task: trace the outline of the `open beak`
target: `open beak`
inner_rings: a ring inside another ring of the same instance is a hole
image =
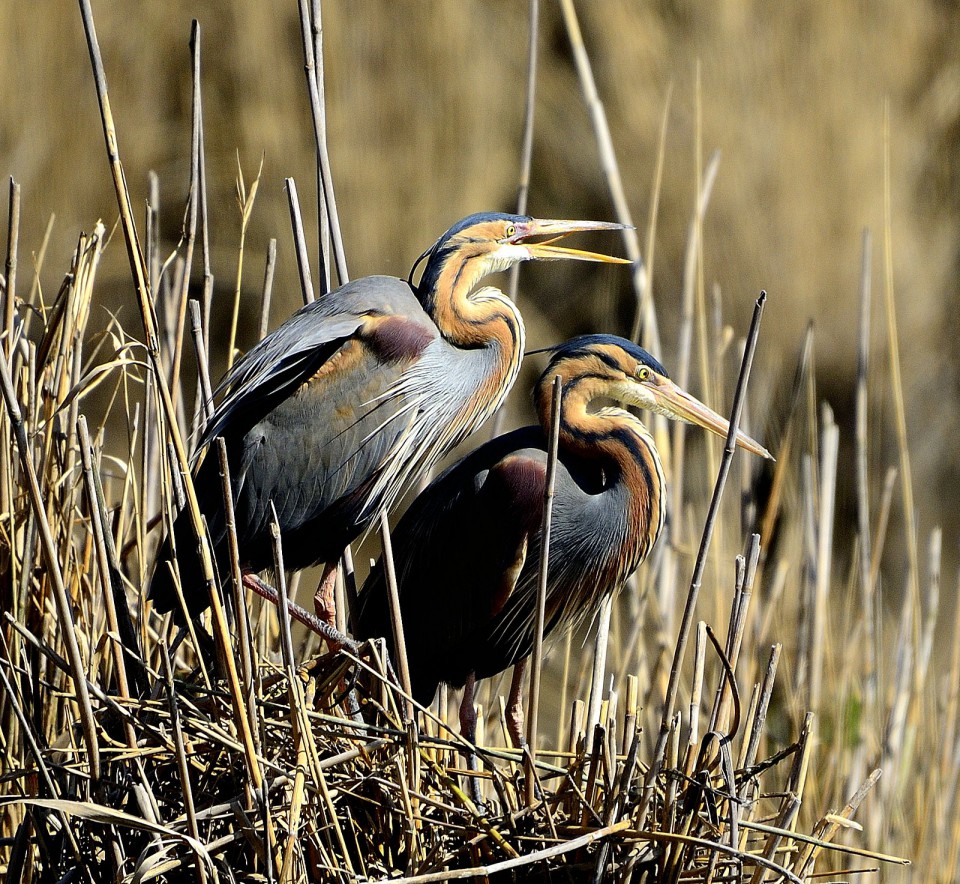
[[[524,225],[519,225],[515,236],[510,240],[512,244],[522,246],[528,250],[531,258],[540,260],[565,259],[621,264],[631,264],[628,259],[554,245],[561,239],[575,232],[599,230],[623,230],[627,226],[613,222],[533,219]],[[527,242],[530,237],[548,237],[537,242]]]
[[[652,392],[663,413],[671,418],[700,426],[726,439],[729,431],[729,422],[697,399],[666,378],[660,377],[656,385],[649,385],[648,389]],[[736,441],[737,446],[767,459],[774,460],[769,451],[749,436],[738,430]]]

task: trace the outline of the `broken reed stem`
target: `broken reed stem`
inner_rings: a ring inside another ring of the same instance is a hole
[[[269,318],[274,277],[276,264],[277,250],[277,241],[275,237],[269,240],[265,267],[264,280],[262,290],[260,317],[258,331],[258,341],[263,339],[266,335],[269,327]]]
[[[565,27],[571,46],[583,96],[589,112],[598,148],[599,158],[618,222],[625,225],[622,234],[626,253],[632,264],[631,278],[639,310],[645,306],[643,322],[649,327],[648,337],[656,351],[660,351],[656,315],[653,303],[646,299],[647,288],[646,284],[647,268],[640,251],[639,242],[628,205],[604,107],[599,95],[577,16],[573,0],[561,0],[560,5]]]
[[[834,837],[841,827],[840,820],[849,820],[859,807],[863,800],[879,779],[881,775],[881,769],[875,769],[838,814],[831,814],[832,819],[828,822],[822,821],[818,838],[819,844],[808,843],[806,848],[800,855],[794,865],[801,878],[806,878],[812,873],[817,856],[824,846]]]
[[[771,698],[772,698],[776,674],[783,645],[777,643],[771,649],[766,670],[761,685],[759,702],[754,717],[748,741],[743,756],[741,767],[750,769],[755,763]]]
[[[288,178],[284,180],[286,186],[298,268],[304,305],[314,302],[315,297],[310,266],[296,184],[294,178]]]
[[[541,530],[541,544],[530,674],[530,692],[527,717],[527,746],[526,759],[527,773],[525,786],[527,806],[532,806],[536,799],[534,768],[536,763],[537,737],[542,669],[543,640],[549,569],[549,552],[558,455],[560,416],[562,404],[562,378],[558,373],[553,380],[550,419],[550,433]]]
[[[760,557],[759,534],[751,534],[748,558],[744,563],[742,557],[737,557],[743,564],[743,571],[731,615],[727,639],[726,654],[732,671],[736,671],[746,626],[752,592]],[[710,730],[719,730],[726,733],[726,718],[732,695],[733,684],[729,678],[721,681],[711,719]]]
[[[734,397],[729,429],[718,476],[708,511],[693,574],[687,596],[671,667],[659,732],[653,758],[645,781],[643,798],[638,818],[643,825],[653,797],[657,778],[661,769],[679,684],[681,664],[692,624],[701,581],[723,490],[734,452],[740,415],[755,351],[766,294],[762,291],[755,306]]]

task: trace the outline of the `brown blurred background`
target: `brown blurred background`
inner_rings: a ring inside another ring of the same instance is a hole
[[[874,233],[874,359],[883,360],[883,114],[889,100],[894,277],[922,537],[941,522],[951,563],[960,521],[952,503],[959,481],[957,267],[960,254],[960,10],[951,2],[642,3],[637,0],[579,0],[578,11],[635,222],[644,236],[652,193],[660,117],[673,86],[653,280],[667,369],[675,358],[684,248],[695,195],[697,65],[702,82],[702,156],[721,150],[719,174],[704,228],[704,281],[721,290],[725,321],[742,335],[757,291],[770,291],[759,355],[760,384],[775,388],[790,376],[807,322],[814,322],[819,393],[834,405],[847,447],[851,444],[861,230]],[[328,142],[351,276],[382,272],[405,275],[415,257],[454,220],[472,211],[515,206],[525,88],[528,17],[526,1],[323,0]],[[204,107],[213,263],[222,318],[234,280],[239,222],[234,193],[237,154],[249,181],[263,155],[263,177],[247,243],[241,346],[253,339],[267,241],[278,238],[279,258],[272,326],[300,305],[283,178],[296,177],[312,244],[316,244],[313,139],[304,84],[296,2],[93,2],[129,185],[140,206],[146,198],[148,169],[160,173],[165,247],[172,250],[179,235],[189,167],[190,71],[187,45],[191,17],[202,23]],[[55,293],[80,230],[117,217],[77,3],[42,0],[0,4],[0,171],[22,184],[21,291],[50,213],[58,215],[41,280],[48,299]],[[557,3],[542,0],[531,213],[548,217],[612,218],[613,213]],[[634,300],[626,272],[538,266],[522,271],[520,297],[533,347],[584,331],[629,332]],[[115,239],[100,283],[107,308],[120,309],[131,332],[138,327],[123,246]],[[871,388],[874,475],[896,460],[888,387],[882,381]],[[852,520],[853,469],[843,470],[838,521]],[[215,356],[222,359],[226,319],[214,328]],[[583,245],[618,250],[614,238]]]

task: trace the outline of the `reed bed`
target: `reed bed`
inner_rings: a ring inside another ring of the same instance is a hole
[[[791,385],[775,384],[769,359],[755,372],[748,399],[733,395],[737,364],[754,350],[723,322],[719,297],[709,301],[697,260],[716,162],[698,165],[680,341],[671,361],[682,384],[699,384],[708,403],[727,411],[732,398],[744,406],[741,419],[779,458],[772,468],[736,459],[725,496],[707,506],[730,459],[654,422],[671,487],[671,525],[650,558],[588,632],[548,642],[537,729],[527,756],[509,747],[502,727],[502,686],[494,678],[484,686],[479,731],[482,805],[471,799],[454,701],[444,689],[432,709],[412,708],[379,644],[333,651],[258,600],[217,603],[204,626],[178,641],[176,626],[152,613],[145,596],[157,544],[177,509],[194,507],[185,444],[208,408],[212,276],[206,246],[200,94],[195,88],[194,159],[183,240],[170,255],[161,254],[156,186],[141,247],[129,203],[89,8],[82,3],[122,219],[111,237],[101,223],[82,236],[56,296],[48,297],[42,247],[29,286],[17,271],[20,194],[11,180],[5,269],[0,464],[0,559],[3,620],[0,629],[0,858],[8,881],[341,881],[552,880],[628,882],[898,880],[952,881],[960,859],[960,815],[955,798],[960,766],[960,617],[942,627],[953,650],[943,665],[935,653],[942,539],[936,530],[921,545],[913,519],[900,520],[912,493],[895,344],[886,365],[871,355],[871,239],[864,236],[856,438],[851,462],[845,462],[837,422],[817,395],[811,336],[798,347]],[[321,292],[331,266],[346,278],[317,87],[323,57],[303,3],[307,71],[331,243],[322,243]],[[143,326],[128,328],[98,310],[98,269],[104,248],[122,248],[127,247]],[[868,411],[869,392],[889,385],[898,404],[900,448],[888,464],[869,445],[880,421]],[[639,262],[634,273],[639,333],[660,351],[651,276]],[[610,144],[570,2],[562,5],[601,144]],[[255,208],[256,182],[238,186],[241,232],[231,317],[231,356],[244,266],[242,231]],[[856,474],[857,529],[835,530],[837,476]],[[884,241],[887,341],[896,340],[889,219]],[[305,294],[311,278],[295,187],[289,189]],[[905,561],[884,573],[882,549],[894,531],[904,538]],[[264,275],[261,335],[267,328],[274,247]],[[202,258],[202,301],[190,299],[195,247]],[[602,162],[614,193],[621,187],[612,153]],[[199,83],[199,33],[194,31],[194,79]],[[656,210],[646,232],[653,250]]]

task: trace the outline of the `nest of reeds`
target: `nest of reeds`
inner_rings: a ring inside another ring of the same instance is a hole
[[[689,589],[678,577],[692,550],[702,509],[682,492],[683,460],[673,463],[675,527],[618,602],[603,612],[592,658],[565,637],[541,734],[523,753],[503,738],[498,687],[488,685],[476,748],[463,743],[445,690],[432,709],[416,709],[397,683],[382,646],[330,650],[313,635],[300,636],[270,604],[216,604],[204,630],[186,636],[148,610],[143,591],[152,569],[151,552],[183,497],[189,469],[178,421],[190,410],[180,382],[189,307],[200,383],[193,422],[200,421],[208,390],[204,309],[187,299],[202,156],[196,152],[186,241],[161,274],[156,204],[142,259],[108,111],[104,126],[143,325],[143,342],[117,322],[90,327],[105,229],[82,236],[58,296],[46,304],[35,280],[28,294],[18,295],[16,269],[19,193],[12,181],[4,302],[0,468],[0,559],[4,613],[0,631],[0,852],[8,881],[377,881],[510,880],[750,882],[837,879],[906,863],[881,848],[909,839],[937,868],[956,868],[959,827],[952,799],[926,829],[897,796],[905,782],[939,796],[956,777],[957,691],[931,703],[925,676],[937,606],[908,597],[903,628],[892,646],[880,644],[874,593],[893,485],[889,477],[882,494],[880,527],[858,542],[863,602],[828,608],[838,433],[828,410],[818,417],[806,346],[782,432],[781,456],[762,503],[745,474],[740,517],[760,527],[740,555],[728,554],[732,580],[721,575],[726,548],[708,562],[703,545]],[[873,803],[866,833],[851,818],[881,774],[876,761],[894,772],[883,802]],[[691,603],[707,568],[706,618],[694,627]],[[717,341],[714,377],[725,377],[730,355]],[[257,188],[240,185],[243,219],[248,219]],[[938,583],[939,535],[930,544],[931,585]],[[103,107],[106,85],[94,51],[94,73]],[[688,634],[694,635],[692,665],[683,665]],[[82,3],[91,46],[96,46],[88,5]],[[468,770],[466,756],[475,749],[480,770]],[[705,623],[726,624],[722,641]],[[84,411],[97,411],[92,436]],[[863,468],[862,501],[872,491]],[[791,570],[799,591],[784,591]]]

